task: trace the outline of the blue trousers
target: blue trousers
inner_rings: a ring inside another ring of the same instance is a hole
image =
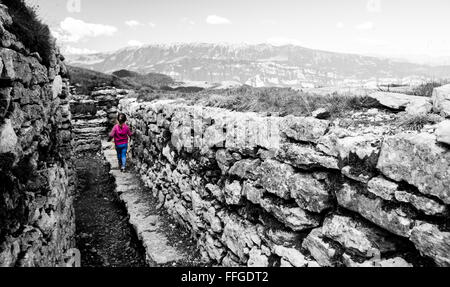
[[[126,158],[127,154],[128,144],[124,144],[120,145],[116,145],[116,150],[119,164],[119,168],[125,168],[126,166]]]

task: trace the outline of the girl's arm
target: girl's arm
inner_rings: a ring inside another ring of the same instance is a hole
[[[113,139],[116,131],[116,127],[115,125],[109,135],[109,141]]]
[[[133,134],[130,128],[128,126],[128,135],[130,138]]]

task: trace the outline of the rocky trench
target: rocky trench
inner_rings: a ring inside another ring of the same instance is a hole
[[[448,189],[449,153],[447,147],[437,142],[433,127],[426,127],[420,132],[399,131],[392,124],[395,115],[381,110],[356,113],[350,116],[353,126],[346,125],[350,119],[331,121],[305,117],[265,117],[257,114],[232,112],[221,109],[189,106],[179,101],[138,102],[134,99],[122,99],[119,108],[129,116],[132,127],[136,133],[132,150],[137,170],[153,195],[180,224],[190,231],[204,257],[221,266],[295,266],[299,267],[328,266],[449,266],[450,242],[448,203]]]

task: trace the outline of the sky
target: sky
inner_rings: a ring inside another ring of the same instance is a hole
[[[83,53],[113,51],[124,47],[160,43],[200,42],[209,43],[246,43],[250,44],[269,43],[277,45],[292,44],[317,49],[339,52],[402,58],[430,59],[440,57],[450,57],[450,38],[446,36],[450,25],[450,1],[445,0],[277,0],[103,0],[25,0],[30,4],[38,7],[38,13],[49,26],[66,53],[70,52]]]

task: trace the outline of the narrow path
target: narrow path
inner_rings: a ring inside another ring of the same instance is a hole
[[[81,267],[142,267],[147,266],[145,259],[145,253],[140,242],[133,231],[128,222],[128,217],[123,205],[114,192],[114,185],[112,179],[109,174],[109,169],[103,157],[96,155],[90,155],[84,158],[75,160],[79,171],[78,177],[82,180],[82,184],[85,188],[80,190],[75,203],[76,225],[76,237],[77,247],[81,253]]]
[[[117,160],[116,153],[111,143],[106,142],[102,142],[103,152],[106,159],[111,165],[111,175],[115,178],[116,186],[115,190],[125,205],[129,216],[130,223],[134,228],[145,249],[147,263],[151,266],[205,266],[209,263],[202,262],[196,243],[184,229],[179,227],[163,208],[160,208],[156,200],[148,189],[144,187],[140,179],[132,172],[123,173],[119,171]]]

